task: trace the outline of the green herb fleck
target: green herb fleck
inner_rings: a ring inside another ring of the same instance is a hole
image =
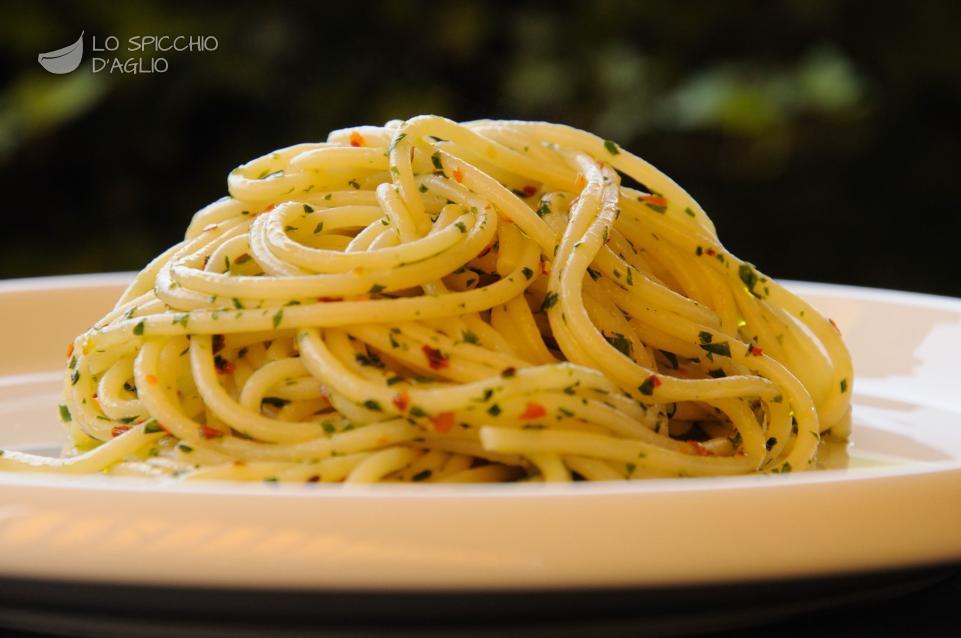
[[[558,293],[553,291],[549,291],[545,296],[545,297],[540,308],[540,312],[544,312],[548,310],[556,304],[558,300]]]
[[[423,481],[431,477],[432,473],[431,469],[425,469],[417,473],[412,476],[412,481],[418,482]]]
[[[161,432],[164,430],[157,421],[153,419],[151,419],[144,424],[144,433],[148,434]]]
[[[731,353],[729,343],[725,341],[726,342],[708,343],[703,343],[699,346],[704,350],[711,354],[715,354],[727,357],[731,357]]]
[[[752,265],[746,263],[740,265],[738,271],[739,277],[745,285],[750,293],[759,299],[762,296],[754,290],[760,278]]]
[[[604,335],[606,340],[616,349],[627,357],[630,357],[632,352],[632,344],[622,333],[613,333],[611,336]]]
[[[678,358],[676,354],[672,352],[663,350],[659,350],[660,352],[669,363],[672,369],[678,369]]]
[[[604,146],[608,153],[612,155],[616,155],[620,153],[618,145],[614,142],[610,140],[604,140]]]
[[[408,413],[411,417],[418,418],[423,418],[427,416],[427,412],[419,406],[411,406]]]
[[[652,376],[646,379],[642,384],[638,386],[638,389],[641,394],[646,396],[650,396],[653,394],[654,386],[654,377]]]

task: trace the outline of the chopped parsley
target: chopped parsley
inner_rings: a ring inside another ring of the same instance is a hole
[[[394,137],[391,141],[386,151],[385,155],[389,155],[396,147],[407,135],[406,133],[400,133]]]
[[[672,352],[663,350],[659,350],[659,351],[669,363],[672,369],[678,369],[678,358],[676,354]]]
[[[627,357],[630,357],[632,353],[632,344],[622,333],[614,333],[611,335],[603,335],[608,342],[612,346]]]
[[[754,290],[760,278],[752,265],[745,263],[739,266],[738,273],[739,277],[746,287],[749,292],[757,298],[761,298],[761,295]]]
[[[540,312],[544,312],[554,306],[558,300],[558,293],[553,291],[549,291],[545,296],[545,297],[540,308]]]
[[[604,140],[604,146],[608,153],[612,155],[616,155],[620,153],[619,147],[614,141],[610,140]]]
[[[144,424],[144,433],[148,434],[161,432],[163,429],[159,423],[155,420],[151,419]]]
[[[709,353],[709,357],[714,354],[729,357],[731,356],[730,346],[728,342],[709,343],[703,343],[699,346]]]

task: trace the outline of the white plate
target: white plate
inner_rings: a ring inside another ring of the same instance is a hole
[[[936,564],[961,559],[961,305],[961,300],[849,287],[796,283],[791,286],[839,323],[852,350],[856,366],[854,426],[849,469],[771,476],[663,480],[613,484],[375,487],[360,489],[321,486],[185,485],[116,478],[0,475],[0,577],[192,586],[415,591],[674,586],[777,579]],[[128,274],[0,282],[0,446],[33,446],[62,441],[56,410],[65,347],[73,336],[102,315],[118,295]]]

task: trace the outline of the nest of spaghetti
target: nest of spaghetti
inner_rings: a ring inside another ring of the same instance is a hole
[[[480,121],[460,124],[432,115],[377,126],[361,126],[332,132],[326,141],[283,148],[240,166],[228,175],[229,195],[196,213],[183,241],[158,257],[137,276],[111,312],[70,346],[61,414],[74,443],[63,459],[43,459],[15,453],[0,458],[3,468],[205,479],[304,482],[470,482],[606,480],[800,471],[815,467],[823,434],[845,435],[853,377],[850,359],[836,327],[808,304],[723,248],[709,218],[697,203],[667,176],[612,141],[566,126],[536,122]]]

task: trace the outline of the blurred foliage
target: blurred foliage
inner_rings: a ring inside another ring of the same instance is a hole
[[[726,246],[772,275],[961,294],[955,253],[961,225],[956,177],[961,138],[957,114],[961,105],[961,5],[934,1],[884,4],[819,0],[696,2],[427,2],[312,3],[0,2],[0,170],[9,229],[0,240],[0,277],[137,268],[180,237],[192,212],[225,192],[225,174],[235,165],[276,147],[322,137],[333,128],[433,112],[459,120],[492,117],[561,121],[611,137],[663,169],[698,198],[715,220]],[[84,30],[90,36],[208,34],[220,39],[216,52],[166,54],[170,70],[154,75],[91,74],[88,51],[82,68],[70,75],[50,76],[37,65],[36,54],[69,44]]]

